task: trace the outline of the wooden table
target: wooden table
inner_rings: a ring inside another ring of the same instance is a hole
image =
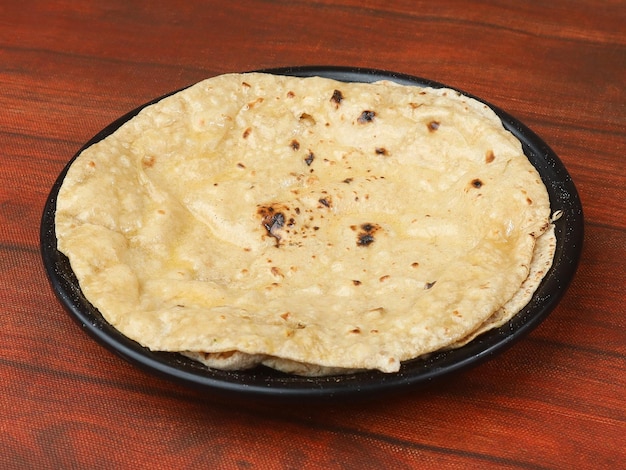
[[[21,0],[0,5],[0,345],[0,468],[564,468],[623,468],[626,456],[626,209],[626,4],[622,1],[485,2],[476,6],[464,1],[302,1],[178,2],[97,2]],[[511,113],[537,132],[558,154],[578,187],[585,211],[586,238],[578,273],[561,303],[541,326],[512,348],[487,363],[411,393],[350,402],[270,404],[253,400],[233,403],[148,375],[97,344],[67,315],[50,288],[41,262],[38,232],[43,205],[56,176],[81,145],[118,116],[155,97],[219,73],[304,64],[347,65],[391,70],[439,81],[481,97]]]

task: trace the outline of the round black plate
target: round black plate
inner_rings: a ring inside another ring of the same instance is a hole
[[[152,352],[124,336],[106,322],[98,311],[83,296],[67,258],[58,251],[54,223],[57,195],[68,168],[80,151],[74,157],[59,176],[51,191],[43,213],[41,228],[41,247],[43,262],[56,295],[73,318],[102,345],[143,369],[179,383],[201,389],[240,395],[291,398],[328,398],[351,395],[377,393],[422,385],[477,364],[499,353],[533,329],[553,310],[562,297],[575,274],[583,242],[583,212],[576,188],[563,164],[551,149],[531,130],[508,114],[485,102],[498,114],[507,129],[521,141],[526,155],[539,172],[548,190],[553,211],[561,210],[564,214],[556,223],[557,246],[554,263],[528,305],[506,325],[484,334],[462,348],[433,354],[428,358],[405,362],[399,372],[388,374],[372,371],[340,376],[310,378],[288,375],[262,367],[247,371],[233,372],[213,370],[175,353]],[[370,82],[385,79],[408,85],[440,87],[444,85],[417,77],[377,70],[335,67],[295,67],[279,69],[264,70],[271,73],[298,76],[322,76],[343,81]],[[146,106],[158,101],[161,97],[136,109],[115,121],[91,139],[83,148],[90,146],[112,133]]]

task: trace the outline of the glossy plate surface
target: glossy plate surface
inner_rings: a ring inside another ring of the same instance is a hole
[[[427,384],[438,378],[449,376],[492,357],[514,343],[541,323],[559,302],[575,274],[583,242],[583,212],[576,188],[563,164],[545,142],[523,124],[503,111],[478,98],[459,90],[466,95],[488,104],[501,118],[505,127],[521,141],[526,155],[539,172],[548,190],[553,211],[562,210],[563,216],[555,222],[557,245],[554,263],[528,305],[511,320],[500,328],[487,332],[462,348],[433,354],[428,358],[404,362],[398,373],[387,374],[375,371],[339,376],[312,378],[293,376],[262,367],[247,371],[235,372],[213,370],[175,353],[152,352],[124,336],[105,321],[99,312],[86,299],[82,293],[67,258],[57,250],[54,222],[57,195],[68,168],[80,151],[72,159],[57,179],[46,202],[41,225],[41,248],[44,266],[56,295],[72,317],[94,338],[104,346],[140,368],[184,385],[211,391],[248,396],[290,398],[328,398],[395,391]],[[370,82],[385,79],[408,85],[440,87],[444,85],[417,77],[376,70],[335,67],[294,67],[264,71],[272,73],[299,76],[321,76],[349,82]],[[161,97],[146,104],[121,117],[92,138],[83,148],[90,146],[112,133],[146,106],[158,101]]]

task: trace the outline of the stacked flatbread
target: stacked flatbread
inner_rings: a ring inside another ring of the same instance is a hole
[[[345,83],[317,77],[303,78],[251,73],[224,75],[208,79],[148,107],[108,137],[82,152],[69,169],[58,197],[56,223],[59,250],[67,255],[86,297],[116,329],[151,350],[180,352],[219,369],[241,369],[262,364],[295,374],[320,375],[367,369],[395,372],[402,362],[434,351],[462,345],[483,331],[504,324],[525,305],[552,263],[555,240],[546,188],[517,141],[490,108],[453,90],[402,86],[388,81],[373,84]]]

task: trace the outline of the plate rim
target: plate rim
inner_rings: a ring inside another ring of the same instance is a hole
[[[403,73],[370,68],[320,65],[322,66],[295,66],[254,70],[258,72],[301,77],[320,76],[346,81],[373,81],[384,79],[412,85],[449,88],[488,105],[500,118],[506,128],[522,141],[524,152],[540,174],[550,196],[551,207],[567,206],[562,217],[555,222],[557,234],[557,251],[555,261],[527,306],[502,327],[484,333],[466,345],[456,350],[433,352],[429,358],[405,361],[398,373],[366,371],[348,375],[316,378],[289,375],[263,368],[253,371],[232,372],[211,370],[175,353],[154,352],[125,337],[105,321],[97,310],[83,296],[66,258],[57,250],[54,217],[58,192],[70,166],[83,150],[106,137],[146,107],[187,87],[162,95],[143,104],[116,119],[88,140],[67,163],[56,179],[45,202],[40,229],[40,252],[49,282],[56,296],[66,311],[86,332],[102,346],[145,371],[181,384],[206,391],[247,396],[293,398],[331,398],[343,396],[367,395],[423,386],[480,364],[505,350],[533,330],[552,312],[567,290],[576,273],[584,239],[584,220],[582,206],[576,187],[563,163],[552,149],[526,125],[490,102],[455,87],[431,80]],[[557,175],[557,180],[549,179],[550,175]]]

